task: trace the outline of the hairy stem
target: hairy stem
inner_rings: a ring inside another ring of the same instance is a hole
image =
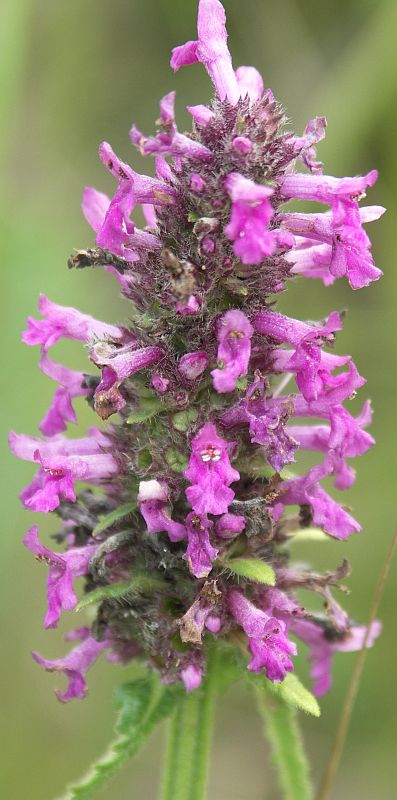
[[[217,654],[215,649],[209,654],[207,671],[207,675],[202,687],[188,694],[179,702],[175,713],[169,724],[168,740],[165,760],[161,800],[205,800],[209,759],[212,736],[214,703],[217,681]]]
[[[298,724],[296,711],[285,704],[282,700],[267,694],[262,688],[256,691],[260,711],[265,723],[265,732],[271,745],[274,763],[277,769],[279,782],[285,800],[310,800],[312,796],[312,790],[309,775],[309,769]]]

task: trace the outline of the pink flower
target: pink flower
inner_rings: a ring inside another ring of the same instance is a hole
[[[173,521],[169,514],[169,490],[166,484],[153,479],[146,481],[141,481],[139,485],[138,502],[141,513],[145,520],[149,534],[165,531],[168,533],[169,539],[173,542],[186,538],[186,529],[184,525]]]
[[[76,500],[74,481],[83,481],[96,484],[110,478],[119,472],[119,465],[111,454],[102,450],[108,446],[109,440],[96,429],[91,429],[90,436],[77,440],[68,440],[60,434],[47,441],[27,436],[11,433],[9,440],[11,451],[19,458],[40,463],[40,468],[30,485],[25,488],[21,494],[21,500],[27,508],[45,513],[55,510],[63,499],[72,502]]]
[[[204,515],[199,515],[192,511],[185,519],[188,538],[188,547],[184,556],[189,565],[189,569],[196,578],[202,578],[207,576],[210,572],[214,561],[218,554],[218,550],[211,545],[209,537],[209,531],[213,528],[213,523]]]
[[[313,692],[316,696],[320,696],[328,692],[332,684],[331,672],[332,668],[332,658],[335,652],[350,652],[362,649],[365,639],[367,630],[365,626],[352,626],[346,634],[328,638],[326,630],[319,625],[305,620],[295,620],[291,627],[291,631],[299,637],[309,648],[309,659],[312,663],[311,677],[314,682]],[[381,622],[375,621],[372,625],[370,634],[367,643],[368,648],[372,647],[381,632]]]
[[[47,436],[52,436],[67,429],[67,422],[77,423],[76,415],[72,404],[72,398],[88,395],[89,390],[83,386],[84,376],[82,372],[73,371],[50,360],[44,351],[39,363],[40,369],[48,376],[60,384],[55,393],[49,409],[39,426],[40,431]]]
[[[236,76],[232,66],[232,61],[227,45],[226,18],[224,8],[219,0],[199,0],[198,21],[198,40],[189,42],[172,50],[171,67],[176,71],[182,67],[197,62],[203,63],[215,87],[219,100],[226,100],[234,106],[240,97],[240,92]]]
[[[187,353],[181,357],[178,363],[178,371],[189,381],[194,381],[202,375],[209,363],[209,356],[203,351],[195,351],[197,352]]]
[[[53,628],[57,626],[62,610],[72,611],[77,603],[77,598],[73,588],[73,579],[88,574],[89,564],[99,544],[88,545],[84,547],[74,547],[61,554],[53,552],[41,544],[38,537],[38,529],[36,525],[29,529],[23,540],[26,547],[33,552],[37,559],[46,561],[49,566],[47,585],[47,598],[48,606],[44,624],[46,628]]]
[[[80,638],[81,642],[74,648],[63,658],[55,660],[48,660],[36,652],[32,653],[34,660],[48,671],[64,672],[68,680],[68,686],[65,692],[56,689],[57,698],[62,702],[67,702],[73,698],[84,699],[87,689],[85,681],[85,675],[88,670],[96,660],[102,651],[109,647],[109,641],[98,642],[90,636],[88,628],[83,628],[70,634],[65,638],[70,640]]]
[[[250,339],[255,331],[244,313],[236,308],[227,312],[220,320],[217,327],[218,348],[217,357],[218,367],[211,372],[215,389],[221,393],[232,391],[236,388],[238,378],[247,374],[251,350],[251,344]]]
[[[110,342],[100,341],[93,344],[90,349],[90,358],[98,366],[102,368],[102,379],[95,391],[95,406],[98,413],[103,419],[107,419],[110,415],[123,409],[125,405],[125,401],[119,391],[119,387],[127,378],[140,371],[147,368],[161,360],[164,356],[164,350],[158,347],[137,348],[137,341],[132,341],[120,347],[116,347]]]
[[[255,606],[239,591],[231,590],[228,599],[229,609],[236,622],[242,627],[248,637],[252,657],[247,668],[257,673],[264,669],[269,680],[279,682],[283,681],[287,672],[293,671],[293,665],[290,656],[297,654],[296,645],[290,642],[285,634],[286,628],[284,622],[267,614]]]
[[[268,198],[273,194],[273,189],[267,186],[257,184],[237,173],[230,173],[226,180],[226,186],[228,193],[232,200],[232,211],[230,221],[225,228],[225,235],[234,242],[233,247],[235,255],[240,258],[243,263],[249,265],[258,265],[268,256],[272,255],[277,245],[275,234],[269,230],[268,226],[274,212]]]
[[[37,320],[31,317],[27,319],[28,326],[22,335],[22,341],[31,346],[40,345],[45,352],[61,338],[67,338],[87,342],[93,336],[100,338],[111,338],[117,340],[122,338],[122,331],[116,326],[98,321],[88,315],[84,314],[73,308],[61,306],[50,301],[45,295],[41,294],[39,300],[39,311],[45,319]]]
[[[200,516],[208,514],[220,515],[226,513],[235,493],[228,486],[240,478],[239,472],[231,467],[228,452],[228,443],[219,436],[214,425],[207,422],[192,441],[192,452],[188,467],[184,473],[185,478],[193,484],[186,489],[186,496],[194,511]]]

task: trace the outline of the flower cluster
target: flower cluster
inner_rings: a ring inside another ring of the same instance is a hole
[[[138,174],[103,143],[98,155],[117,183],[112,199],[90,187],[83,192],[83,213],[96,234],[96,246],[73,253],[69,267],[103,266],[117,278],[122,294],[134,307],[127,325],[108,324],[40,296],[40,319],[29,318],[23,342],[40,348],[40,369],[58,385],[51,406],[40,426],[42,438],[12,434],[10,441],[15,456],[37,463],[37,473],[20,497],[28,510],[57,513],[61,525],[56,537],[64,552],[54,552],[40,542],[36,525],[25,536],[24,545],[48,565],[46,627],[56,627],[61,613],[77,607],[74,579],[85,577],[85,590],[99,601],[92,629],[81,628],[67,636],[77,643],[68,656],[52,662],[35,653],[34,658],[47,669],[64,672],[70,684],[59,700],[85,696],[85,672],[102,651],[112,660],[146,659],[166,682],[182,680],[189,692],[200,684],[205,668],[208,643],[214,637],[237,642],[252,654],[247,668],[280,682],[292,669],[298,641],[308,645],[317,695],[329,689],[332,654],[362,647],[365,629],[352,623],[331,592],[349,568],[319,574],[289,563],[287,542],[312,525],[339,541],[360,530],[359,522],[321,484],[330,477],[339,491],[351,487],[356,475],[349,460],[365,453],[374,441],[366,429],[372,420],[369,402],[356,417],[348,410],[348,401],[364,383],[350,357],[330,352],[343,321],[335,311],[325,320],[307,323],[274,311],[274,298],[295,275],[322,280],[326,286],[344,275],[354,290],[380,278],[363,225],[381,216],[384,208],[358,205],[378,175],[337,178],[324,175],[315,147],[325,134],[325,118],[311,119],[301,137],[289,132],[283,110],[254,67],[233,68],[227,44],[224,9],[219,0],[199,0],[198,38],[174,49],[170,65],[175,70],[198,61],[204,65],[216,89],[212,104],[187,107],[193,122],[193,132],[179,133],[175,118],[173,91],[161,100],[156,134],[147,137],[133,125],[130,139],[144,156],[155,156],[155,177]],[[49,349],[62,337],[86,344],[93,374],[74,372],[49,359]],[[84,438],[67,438],[63,433],[76,419],[73,400],[84,396],[105,426],[90,429]],[[324,615],[303,607],[295,594],[301,587],[319,593],[324,601]],[[265,585],[242,571],[241,563],[266,562],[274,579]],[[315,453],[314,464],[305,474],[290,472],[299,449]],[[315,201],[326,209],[309,213],[284,210],[289,200]],[[143,230],[137,227],[131,216],[140,205],[147,221]],[[372,644],[380,629],[375,623],[368,644]]]

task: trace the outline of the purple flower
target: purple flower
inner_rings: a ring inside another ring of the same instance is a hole
[[[231,590],[228,599],[229,609],[234,619],[243,629],[248,637],[252,657],[247,668],[257,673],[264,669],[268,679],[274,682],[279,682],[283,681],[287,672],[293,671],[293,664],[290,657],[297,654],[296,645],[290,642],[285,634],[286,628],[285,623],[278,619],[267,614],[255,606],[239,591]]]
[[[72,611],[78,602],[73,587],[73,579],[87,574],[90,561],[99,545],[96,544],[72,548],[62,554],[53,552],[41,544],[38,537],[38,526],[32,526],[25,536],[23,541],[26,547],[40,560],[46,561],[49,566],[47,585],[47,602],[48,606],[44,623],[46,628],[53,628],[57,626],[62,610]]]
[[[365,192],[366,188],[373,186],[377,179],[378,175],[377,170],[373,170],[364,176],[337,178],[330,176],[299,173],[293,173],[289,174],[282,179],[281,186],[281,191],[284,197],[315,201],[331,204],[335,200],[339,198],[343,200],[354,200],[361,197]]]
[[[197,125],[201,125],[205,126],[209,122],[214,119],[215,115],[213,111],[206,106],[201,104],[193,106],[187,106],[187,110],[192,116],[194,121]]]
[[[149,534],[165,531],[168,533],[169,539],[173,542],[186,538],[186,529],[183,524],[173,521],[169,515],[169,490],[167,485],[156,480],[141,481],[139,485],[138,502],[141,513],[145,520]]]
[[[108,444],[108,439],[95,429],[91,429],[90,436],[79,440],[67,440],[61,434],[48,441],[36,439],[32,437],[10,433],[10,447],[14,455],[23,459],[40,463],[40,469],[31,483],[21,494],[21,500],[27,508],[47,513],[57,508],[62,499],[75,503],[76,497],[73,481],[83,481],[96,484],[113,476],[119,472],[119,467],[114,457],[103,450]]]
[[[60,384],[54,395],[49,409],[39,426],[40,431],[46,436],[52,436],[67,429],[67,422],[77,424],[77,419],[72,403],[73,398],[81,396],[87,396],[89,390],[83,386],[84,376],[82,372],[73,371],[50,360],[44,351],[39,363],[39,367],[46,375]]]
[[[360,524],[329,495],[321,486],[319,481],[328,476],[335,470],[332,458],[326,460],[321,464],[309,470],[304,476],[285,481],[281,484],[276,503],[273,508],[274,519],[278,519],[287,505],[311,506],[313,518],[313,524],[336,538],[343,540],[347,538],[353,533],[361,530]]]
[[[159,124],[161,128],[160,132],[154,137],[145,137],[134,125],[130,132],[130,137],[133,144],[138,147],[142,155],[156,155],[161,154],[177,158],[182,156],[188,158],[207,161],[212,159],[212,153],[208,148],[185,135],[179,133],[175,123],[174,107],[175,101],[175,92],[171,92],[160,101],[160,117]]]
[[[265,449],[267,458],[272,467],[279,473],[285,465],[295,460],[295,452],[299,443],[294,439],[293,434],[286,428],[286,424],[293,410],[293,404],[289,398],[274,399],[270,401],[266,398],[264,381],[259,376],[247,390],[245,399],[222,415],[222,423],[226,428],[248,424],[252,443],[262,445]]]
[[[291,627],[292,632],[298,636],[309,648],[309,659],[312,663],[311,677],[314,682],[313,692],[316,696],[320,696],[328,692],[332,684],[331,672],[332,668],[332,658],[335,652],[349,652],[361,650],[365,640],[367,628],[363,626],[352,626],[347,633],[333,638],[327,638],[326,632],[320,625],[304,620],[296,620]],[[381,625],[379,621],[372,622],[371,631],[367,643],[367,647],[372,647],[381,632]]]
[[[45,320],[39,320],[29,317],[27,321],[28,325],[27,330],[23,332],[22,339],[24,343],[32,346],[40,345],[45,352],[61,338],[67,338],[87,342],[93,336],[118,340],[122,337],[122,331],[116,326],[98,321],[88,315],[84,314],[73,308],[57,305],[41,294],[39,300],[39,311]]]
[[[192,692],[200,686],[202,681],[202,672],[200,668],[193,664],[187,664],[181,671],[181,678],[186,689],[188,693]]]
[[[231,539],[240,534],[244,530],[246,523],[244,516],[232,514],[233,513],[226,513],[216,520],[215,527],[216,535],[223,539]]]
[[[298,157],[307,167],[313,174],[322,174],[323,163],[316,161],[317,154],[315,145],[323,139],[324,139],[327,122],[325,117],[316,117],[308,122],[302,137],[293,136],[290,140]]]
[[[207,576],[212,569],[213,562],[216,558],[218,554],[218,550],[212,546],[209,537],[209,531],[213,528],[213,523],[203,514],[200,515],[192,511],[185,519],[188,539],[188,547],[184,556],[189,565],[189,569],[196,578],[202,578]]]
[[[284,364],[283,369],[288,372],[295,372],[297,385],[305,399],[309,401],[317,399],[327,386],[339,385],[346,379],[345,373],[335,378],[325,367],[325,360],[322,356],[320,347],[325,343],[333,341],[335,332],[341,330],[341,320],[337,313],[333,312],[323,326],[312,326],[274,312],[261,312],[253,321],[253,325],[258,332],[269,336],[277,341],[288,343],[296,346],[296,350]],[[341,362],[337,361],[335,366],[340,366]]]
[[[382,273],[374,264],[370,251],[371,243],[363,229],[362,224],[379,218],[384,212],[384,208],[375,206],[360,209],[356,200],[337,197],[332,202],[332,211],[320,214],[305,214],[291,213],[282,215],[282,224],[296,235],[296,246],[287,255],[287,260],[293,263],[293,272],[310,277],[321,277],[327,286],[337,278],[345,275],[353,289],[358,289],[381,277]]]
[[[219,0],[199,0],[198,21],[198,40],[189,42],[172,50],[171,67],[176,71],[182,67],[200,61],[205,67],[215,87],[219,100],[226,100],[234,106],[240,97],[239,85],[233,68],[230,53],[227,46],[226,18],[224,9]]]
[[[80,643],[70,651],[68,655],[63,658],[55,660],[48,660],[36,652],[32,653],[34,660],[48,671],[63,672],[68,680],[68,686],[65,692],[56,689],[56,697],[62,702],[67,702],[73,698],[84,699],[87,689],[85,681],[85,674],[98,657],[102,651],[109,647],[109,641],[105,641],[99,642],[90,636],[88,628],[83,628],[64,638],[68,640],[81,639]]]
[[[186,498],[198,516],[203,516],[209,513],[219,515],[226,513],[235,493],[229,487],[231,483],[239,480],[240,476],[238,472],[231,467],[229,456],[229,444],[219,436],[214,425],[207,422],[192,441],[192,451],[188,467],[183,474],[192,485],[186,489]]]
[[[260,100],[263,94],[264,88],[262,77],[256,68],[251,66],[241,66],[236,71],[236,76],[242,98],[248,97],[251,103],[254,103]]]
[[[238,378],[247,374],[251,350],[251,344],[250,340],[254,332],[253,328],[246,316],[237,309],[231,309],[220,320],[217,328],[218,348],[217,357],[218,367],[211,372],[215,389],[221,393],[232,391],[236,388]]]
[[[166,394],[168,390],[170,385],[170,380],[158,374],[153,374],[151,380],[151,385],[153,389],[161,395]]]
[[[226,180],[227,191],[232,200],[232,209],[230,221],[225,228],[225,233],[228,238],[233,241],[233,247],[235,255],[240,258],[243,264],[252,265],[258,265],[276,249],[277,241],[275,234],[269,230],[268,226],[274,212],[268,199],[273,193],[273,188],[257,184],[237,173],[230,173]]]
[[[242,155],[247,155],[252,149],[253,145],[251,141],[248,137],[238,136],[233,139],[232,146],[234,150]]]
[[[330,410],[330,426],[322,425],[292,426],[288,428],[289,434],[295,438],[302,449],[319,451],[327,454],[329,459],[333,465],[333,473],[336,477],[335,486],[340,489],[348,489],[354,481],[355,475],[354,470],[346,464],[345,457],[354,457],[364,454],[374,443],[373,437],[363,429],[366,423],[366,419],[362,421],[351,416],[348,411],[341,406],[336,406]]]
[[[90,358],[98,366],[102,368],[102,379],[95,391],[95,408],[102,419],[107,419],[110,415],[123,409],[125,405],[125,401],[119,391],[120,384],[129,377],[141,370],[145,369],[161,360],[164,356],[164,351],[158,347],[137,348],[137,344],[134,340],[120,347],[106,341],[97,341],[90,349]]]
[[[178,363],[178,371],[189,381],[194,381],[202,375],[209,363],[209,356],[203,351],[195,351],[197,352],[187,353],[181,357]]]

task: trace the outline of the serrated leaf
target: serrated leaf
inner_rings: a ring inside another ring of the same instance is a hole
[[[259,583],[274,586],[276,581],[276,576],[272,567],[268,564],[258,559],[248,558],[237,558],[227,561],[226,564],[227,568],[237,575]]]
[[[117,599],[128,595],[149,593],[162,590],[167,586],[166,582],[159,578],[151,577],[147,575],[137,575],[131,581],[123,583],[117,583],[99,587],[93,591],[85,595],[78,603],[75,610],[77,612],[94,603],[97,603],[107,599]]]
[[[133,424],[145,422],[164,410],[164,405],[157,397],[146,397],[142,399],[141,404],[135,408],[126,420],[128,424]]]
[[[92,796],[93,792],[104,785],[124,764],[128,759],[135,755],[142,746],[156,725],[163,719],[170,715],[179,701],[184,691],[180,684],[163,687],[153,672],[146,677],[121,686],[116,692],[116,704],[119,712],[119,716],[115,728],[118,735],[105,754],[90,769],[88,773],[79,783],[69,787],[67,793],[62,800],[86,800]]]
[[[280,683],[273,683],[269,681],[266,683],[266,687],[272,694],[281,698],[284,702],[313,716],[318,717],[322,714],[318,702],[311,692],[305,688],[295,673],[287,673],[285,679]]]
[[[97,525],[92,532],[93,536],[105,530],[121,520],[136,510],[137,506],[136,500],[131,502],[120,506],[110,513],[104,517],[102,519]]]

